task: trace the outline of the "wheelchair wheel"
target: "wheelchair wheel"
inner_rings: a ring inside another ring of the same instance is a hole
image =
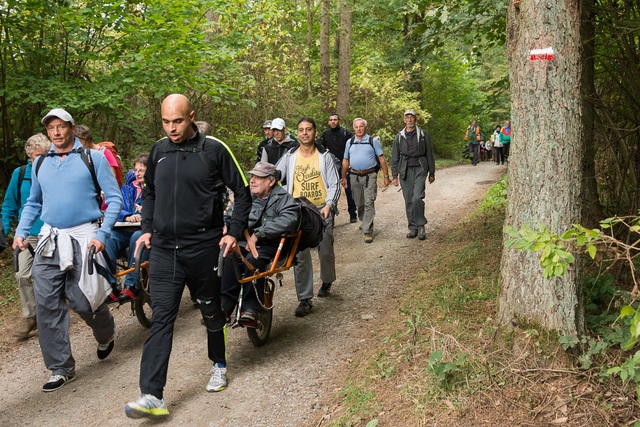
[[[269,337],[271,329],[272,323],[272,317],[273,313],[272,309],[262,311],[257,320],[257,324],[255,328],[247,328],[247,332],[249,339],[254,346],[259,347],[263,346],[267,341]]]
[[[145,328],[149,329],[151,326],[152,310],[151,299],[149,289],[149,284],[148,269],[144,268],[140,270],[141,287],[142,288],[140,293],[134,301],[134,310],[139,323]]]

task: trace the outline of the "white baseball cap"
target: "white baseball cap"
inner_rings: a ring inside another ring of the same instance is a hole
[[[286,127],[285,122],[282,118],[275,118],[274,120],[273,118],[271,125],[271,129],[283,130]]]
[[[55,108],[51,110],[42,118],[41,123],[46,126],[49,119],[54,118],[58,118],[66,122],[70,122],[71,124],[75,124],[73,117],[65,110],[60,108]]]

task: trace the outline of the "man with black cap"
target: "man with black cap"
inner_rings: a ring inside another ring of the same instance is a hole
[[[269,143],[273,137],[273,131],[271,130],[272,120],[265,120],[263,124],[263,131],[265,136],[263,140],[259,144],[257,150],[257,155],[256,162],[259,162],[261,160],[263,148]]]
[[[75,134],[76,125],[71,115],[65,110],[57,108],[50,111],[42,120],[53,146],[51,151],[37,159],[33,169],[30,195],[22,211],[20,221],[16,230],[13,248],[27,249],[27,238],[30,228],[40,212],[43,223],[32,269],[36,305],[36,313],[39,342],[45,363],[52,375],[42,388],[46,393],[56,390],[75,379],[75,361],[72,355],[69,337],[69,316],[67,303],[91,328],[98,343],[97,357],[104,360],[114,348],[115,322],[104,301],[111,289],[107,279],[101,274],[98,265],[93,275],[88,274],[87,252],[92,245],[96,250],[96,262],[101,266],[105,265],[101,252],[122,207],[123,202],[117,182],[105,157],[100,151],[84,149]],[[104,194],[104,200],[108,207],[103,217],[98,200],[100,189]],[[100,187],[96,189],[94,177]]]
[[[404,199],[409,231],[405,237],[412,238],[418,237],[421,241],[426,239],[425,225],[428,223],[424,212],[425,208],[424,200],[427,175],[430,184],[435,181],[435,162],[429,134],[424,130],[416,126],[416,111],[409,109],[404,112],[405,128],[395,136],[392,148],[391,168],[394,186],[401,185]]]
[[[275,256],[282,235],[297,230],[300,213],[299,205],[292,196],[278,182],[279,173],[274,165],[266,162],[258,162],[250,172],[250,186],[253,201],[248,224],[251,242],[258,250],[258,257],[254,258],[251,252],[247,249],[243,249],[244,256],[256,269],[263,271]],[[255,288],[252,283],[247,283],[242,286],[242,307],[237,308],[240,314],[239,323],[246,327],[255,327],[258,313],[263,309],[257,297],[263,293],[265,279],[256,280]],[[237,282],[233,266],[233,257],[226,257],[225,262],[224,275],[222,279],[222,308],[229,317],[238,301],[240,291],[240,286]],[[245,263],[239,262],[240,269],[250,273]],[[233,209],[233,205],[227,214],[230,215]]]

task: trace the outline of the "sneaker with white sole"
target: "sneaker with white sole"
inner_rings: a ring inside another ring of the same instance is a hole
[[[206,387],[206,391],[211,392],[216,392],[224,390],[227,386],[226,365],[219,363],[215,363],[211,370],[211,376],[209,381]]]
[[[163,399],[159,399],[151,394],[142,394],[137,401],[127,403],[125,407],[125,413],[127,417],[135,419],[142,418],[161,418],[169,416],[169,412],[165,404]]]
[[[73,382],[76,378],[75,372],[74,374],[61,375],[57,374],[52,374],[48,381],[43,385],[42,390],[44,392],[51,392],[57,390],[61,388],[68,383]]]

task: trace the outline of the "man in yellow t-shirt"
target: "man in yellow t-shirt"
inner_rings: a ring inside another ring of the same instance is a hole
[[[318,247],[320,266],[320,274],[323,284],[317,296],[324,297],[329,295],[331,286],[336,278],[333,230],[334,216],[337,212],[337,203],[340,196],[340,182],[335,157],[327,150],[315,144],[316,130],[316,124],[314,120],[309,118],[301,118],[297,126],[300,146],[289,151],[278,161],[276,167],[281,173],[282,181],[286,188],[294,197],[305,196],[318,207],[325,220],[325,227],[322,241]],[[300,304],[295,311],[295,315],[299,317],[305,316],[312,308],[311,301],[313,297],[313,269],[310,248],[298,253],[298,263],[294,269],[297,295]]]

